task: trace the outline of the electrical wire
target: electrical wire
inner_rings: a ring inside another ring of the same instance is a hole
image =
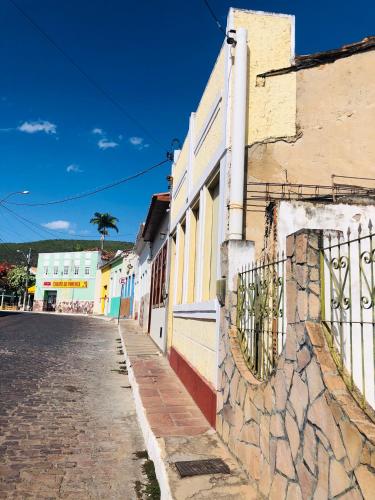
[[[8,207],[6,207],[3,203],[0,207],[6,210],[14,216],[20,223],[26,227],[40,238],[45,238],[45,235],[40,231],[43,230],[48,234],[52,234],[54,233],[50,233],[47,229],[43,228],[39,228],[36,224],[32,222],[20,215],[15,212]],[[38,230],[34,229],[35,226]],[[55,238],[56,240],[56,236],[54,234]]]
[[[31,207],[52,205],[59,204],[83,198],[88,197],[103,191],[110,189],[119,185],[135,179],[145,174],[170,161],[170,159],[168,158],[144,170],[130,176],[118,180],[106,185],[92,189],[92,190],[70,196],[62,199],[49,201],[50,202],[32,203],[25,203],[9,202],[3,203],[3,206],[8,205],[27,206]]]
[[[207,8],[211,16],[215,22],[219,30],[223,33],[225,37],[227,37],[227,33],[225,31],[222,25],[219,20],[214,11],[207,0],[203,0],[203,1]],[[11,1],[13,0],[9,0]]]
[[[33,229],[28,227],[26,223],[38,229],[38,232],[33,232],[40,237],[44,238],[45,236],[39,232],[40,230],[52,236],[56,239],[56,234],[57,235],[61,235],[67,238],[68,234],[61,231],[53,230],[53,232],[49,230],[40,224],[33,221],[24,217],[8,207],[4,205],[0,204],[0,207],[8,211],[12,215],[27,228],[33,230]],[[75,237],[74,239],[81,238],[95,241],[94,235],[85,235],[78,233],[78,234],[71,235]],[[134,233],[120,233],[115,236],[123,237]],[[58,239],[62,238],[57,238]]]
[[[58,51],[92,86],[108,100],[115,107],[121,112],[151,139],[165,150],[165,148],[158,139],[154,137],[146,127],[126,110],[124,106],[105,89],[85,70],[48,34],[32,17],[13,0],[8,0],[34,28]]]

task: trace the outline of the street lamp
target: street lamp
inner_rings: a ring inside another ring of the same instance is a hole
[[[16,251],[21,254],[25,258],[27,266],[26,269],[27,274],[26,275],[25,290],[23,300],[23,308],[24,312],[26,309],[28,294],[28,288],[30,272],[31,254],[31,249],[30,247],[27,255],[25,255],[21,250],[17,249]]]
[[[14,195],[18,195],[18,194],[22,195],[26,195],[30,193],[30,191],[26,190],[22,190],[24,191],[18,191],[12,192],[7,195],[2,199],[0,200],[0,204],[1,204],[12,196]]]

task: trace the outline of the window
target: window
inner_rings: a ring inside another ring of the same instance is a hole
[[[219,183],[217,182],[209,191],[211,199],[211,214],[210,249],[211,253],[210,262],[210,270],[209,293],[209,298],[215,298],[216,296],[217,265],[218,259],[218,227],[219,219],[218,221],[219,209]]]
[[[53,274],[56,275],[58,275],[58,266],[54,266],[53,270]]]
[[[85,268],[85,275],[90,275],[90,268],[91,267],[87,266]]]
[[[63,273],[64,275],[68,275],[69,271],[69,267],[68,265],[64,265]]]
[[[151,305],[153,308],[160,307],[164,307],[164,296],[166,277],[166,264],[167,248],[167,244],[165,243],[155,258],[152,265],[151,286]]]
[[[177,233],[177,246],[176,257],[177,261],[176,263],[177,275],[177,279],[175,295],[176,300],[175,301],[176,304],[181,304],[183,297],[183,279],[184,273],[185,251],[185,243],[186,225],[186,221],[183,221],[180,226]]]
[[[74,266],[74,275],[78,275],[79,273],[79,266]]]
[[[48,266],[44,266],[44,274],[47,275],[48,275]]]
[[[194,265],[193,278],[194,278],[193,301],[196,302],[199,300],[199,269],[200,261],[199,257],[200,251],[200,221],[199,204],[193,211],[194,221],[195,219],[195,246]]]
[[[201,300],[205,301],[216,298],[216,288],[218,261],[219,224],[219,175],[206,187],[204,187],[205,206],[203,218],[201,215],[201,224],[203,224],[204,234],[202,244],[204,257],[201,271],[202,279],[200,284],[201,292]],[[203,235],[202,229],[201,234]]]

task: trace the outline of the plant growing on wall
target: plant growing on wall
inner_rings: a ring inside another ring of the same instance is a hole
[[[101,248],[103,251],[105,235],[106,237],[109,233],[108,229],[114,229],[118,234],[118,228],[117,226],[118,218],[115,217],[108,213],[95,212],[94,216],[93,216],[89,222],[97,226],[97,229],[101,236],[100,238],[101,242]]]

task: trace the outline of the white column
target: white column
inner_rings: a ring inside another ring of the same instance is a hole
[[[230,181],[229,220],[229,239],[235,239],[240,240],[243,236],[243,212],[244,190],[244,171],[246,128],[247,90],[247,30],[243,28],[238,28],[236,35],[236,39],[234,71],[234,89],[232,97],[232,131],[231,135],[232,145],[232,155]]]

